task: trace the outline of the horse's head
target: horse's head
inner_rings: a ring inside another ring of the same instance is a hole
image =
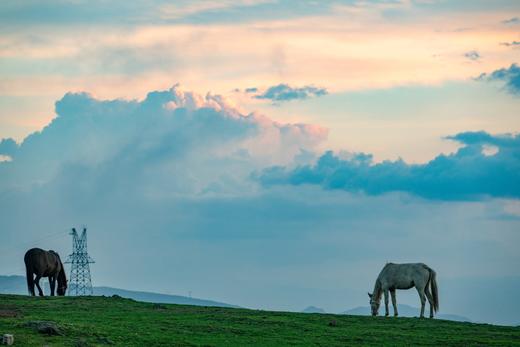
[[[65,282],[63,283],[58,285],[57,291],[57,295],[60,296],[64,296],[66,292],[67,288],[67,283]]]
[[[375,299],[373,294],[369,293],[368,294],[368,295],[370,299],[370,303],[372,316],[377,316],[380,304],[380,301]]]

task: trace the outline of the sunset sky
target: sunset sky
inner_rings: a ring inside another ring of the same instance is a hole
[[[23,274],[22,256],[29,245],[55,249],[66,256],[70,251],[69,227],[88,225],[94,284],[209,298],[247,307],[298,311],[312,304],[333,313],[363,305],[384,262],[425,262],[437,271],[441,289],[441,310],[481,321],[520,325],[520,304],[504,300],[520,288],[520,26],[520,2],[475,0],[301,1],[279,0],[138,1],[6,1],[0,2],[0,274]],[[417,294],[410,291],[397,294],[403,302],[418,306]]]

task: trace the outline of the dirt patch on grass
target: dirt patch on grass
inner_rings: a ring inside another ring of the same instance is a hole
[[[22,316],[21,312],[17,310],[13,309],[0,309],[0,318],[18,318]]]
[[[155,303],[152,305],[152,309],[155,310],[162,311],[166,311],[168,309],[167,306],[161,304]]]
[[[63,335],[63,334],[58,326],[55,322],[49,321],[28,321],[30,322],[26,322],[25,326],[29,328],[31,328],[37,331],[42,334],[51,335]]]

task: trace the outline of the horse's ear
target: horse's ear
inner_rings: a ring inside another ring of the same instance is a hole
[[[371,299],[373,295],[374,294],[369,293],[368,292],[368,295]]]

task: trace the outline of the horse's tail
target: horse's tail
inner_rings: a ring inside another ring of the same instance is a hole
[[[433,298],[433,308],[436,313],[439,309],[439,302],[438,291],[438,287],[436,279],[436,273],[433,269],[429,268],[428,269],[428,270],[430,274],[429,283],[430,281],[431,290]]]
[[[27,285],[28,291],[30,295],[34,295],[34,281],[33,272],[28,262],[27,255],[24,259],[25,264],[26,268],[26,275]]]

